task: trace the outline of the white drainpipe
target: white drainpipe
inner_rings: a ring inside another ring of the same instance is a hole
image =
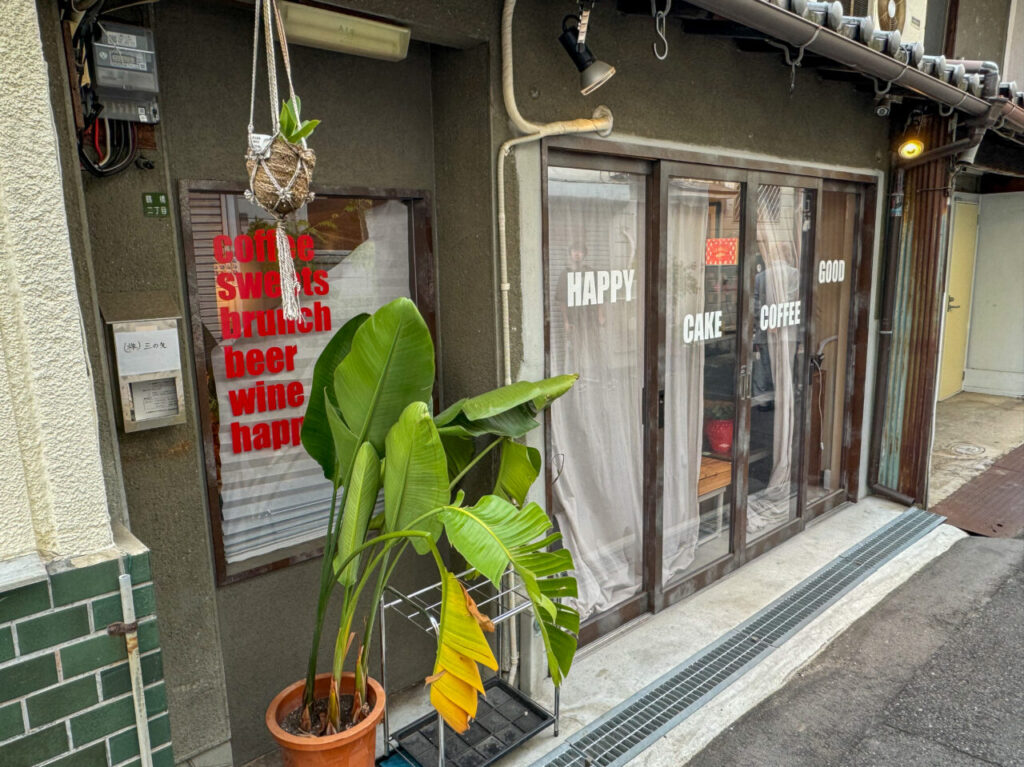
[[[499,263],[504,385],[512,384],[512,360],[510,322],[508,265],[506,219],[505,161],[514,146],[539,140],[547,136],[580,133],[596,133],[604,137],[612,133],[613,115],[608,107],[601,105],[596,108],[591,118],[584,118],[540,124],[528,121],[521,114],[515,100],[514,87],[512,21],[516,0],[505,0],[502,21],[502,85],[505,108],[515,127],[525,135],[509,139],[501,145],[497,160],[497,223],[499,243]],[[514,620],[508,622],[509,648],[508,684],[514,685],[519,661],[517,633]],[[502,609],[509,609],[514,605],[506,604]]]
[[[141,670],[136,618],[134,607],[131,576],[123,573],[119,578],[119,582],[123,619],[123,627],[128,629],[124,632],[128,657],[137,734],[141,759],[141,767],[153,767],[151,747],[148,726],[148,718],[144,693],[144,682]]]
[[[509,296],[505,199],[505,160],[514,146],[542,139],[547,136],[577,133],[596,133],[602,136],[610,135],[613,124],[613,115],[608,107],[601,105],[596,108],[591,118],[584,118],[540,124],[527,121],[518,110],[514,93],[512,23],[516,0],[505,0],[502,22],[502,85],[505,108],[510,118],[518,130],[525,134],[505,141],[500,147],[497,162],[497,184],[498,188],[497,219],[499,242],[499,261],[501,304],[504,384],[512,384]]]

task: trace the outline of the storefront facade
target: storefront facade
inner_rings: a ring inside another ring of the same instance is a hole
[[[84,323],[83,346],[108,518],[148,546],[174,762],[244,764],[273,748],[262,722],[266,704],[275,693],[301,676],[316,602],[318,534],[330,492],[295,438],[315,354],[348,318],[403,294],[418,301],[438,349],[438,407],[502,383],[506,364],[517,381],[575,371],[580,381],[526,440],[545,455],[535,497],[551,511],[579,563],[584,643],[680,600],[789,538],[816,518],[869,492],[869,453],[886,196],[890,177],[890,123],[875,114],[873,89],[824,80],[812,69],[780,67],[778,53],[748,52],[726,38],[667,28],[668,58],[654,57],[652,17],[605,2],[595,7],[589,44],[619,73],[586,98],[557,39],[563,18],[576,5],[523,0],[513,19],[511,95],[531,121],[586,118],[602,103],[615,115],[611,136],[548,137],[499,155],[501,143],[517,135],[503,101],[502,3],[353,0],[329,5],[409,27],[413,37],[406,59],[394,63],[293,45],[295,85],[310,116],[323,120],[314,137],[317,194],[289,233],[307,256],[299,266],[305,316],[297,328],[280,323],[269,263],[260,260],[261,214],[242,196],[252,48],[251,7],[243,3],[174,0],[123,10],[117,20],[152,29],[159,68],[161,118],[133,168],[99,179],[79,170],[74,110],[58,6],[17,0],[22,15],[34,16],[48,82],[38,81],[52,107],[75,296]],[[125,433],[107,322],[125,306],[169,306],[178,323],[184,423]],[[388,640],[391,684],[396,690],[422,681],[433,657],[430,640],[398,626]],[[499,264],[498,162],[505,162],[507,280]],[[523,686],[539,683],[543,674],[524,624]],[[430,569],[411,560],[397,578],[400,586],[423,585]],[[167,215],[148,215],[140,199],[166,194]],[[107,734],[66,748],[95,748]],[[266,97],[257,92],[257,115],[267,114]]]

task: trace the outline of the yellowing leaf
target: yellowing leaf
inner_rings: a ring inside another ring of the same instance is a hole
[[[481,612],[475,602],[470,595],[465,587],[460,584],[465,595],[468,611],[476,620],[483,631],[490,633],[495,632],[495,627],[490,618]]]
[[[442,600],[437,653],[433,674],[427,680],[431,687],[431,702],[448,724],[457,732],[463,732],[469,727],[469,718],[476,716],[478,693],[484,692],[477,663],[497,671],[497,664],[478,619],[474,614],[479,612],[463,586],[452,573],[446,572],[442,581]]]
[[[470,714],[450,699],[434,685],[431,686],[430,700],[435,709],[439,712],[446,723],[454,730],[459,733],[465,732],[468,728]],[[475,707],[473,713],[475,716]]]

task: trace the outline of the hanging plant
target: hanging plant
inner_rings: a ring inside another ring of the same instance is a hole
[[[294,95],[290,100],[283,102],[278,118],[278,131],[263,152],[251,151],[247,156],[247,167],[250,174],[251,190],[256,202],[271,215],[284,216],[295,211],[314,197],[309,191],[316,159],[314,151],[306,146],[305,140],[311,135],[320,120],[300,120],[301,99]]]
[[[310,189],[316,156],[306,142],[320,120],[301,120],[301,101],[294,90],[284,27],[275,0],[256,0],[253,52],[253,69],[246,163],[250,187],[245,196],[262,208],[275,219],[277,260],[281,279],[282,309],[286,320],[300,320],[299,291],[286,230],[287,217],[315,198]],[[258,69],[258,54],[261,19],[266,41],[266,65],[270,103],[275,106],[278,102],[274,32],[276,26],[289,89],[289,99],[281,103],[280,113],[271,107],[272,134],[254,133],[255,92]]]

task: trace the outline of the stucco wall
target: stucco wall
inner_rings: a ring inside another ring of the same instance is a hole
[[[1002,64],[1003,80],[1024,83],[1024,4],[1019,1],[1011,5],[1012,15],[1008,22],[1007,29],[1007,36],[1006,53]]]
[[[429,48],[413,42],[407,61],[393,64],[295,46],[291,49],[294,83],[306,113],[322,120],[312,143],[318,154],[316,181],[323,186],[433,189],[434,176]],[[251,18],[246,10],[195,2],[160,5],[155,12],[157,43],[161,64],[163,131],[166,138],[172,191],[180,179],[244,180],[243,151],[248,108],[251,56]],[[304,675],[319,577],[319,563],[313,560],[216,590],[235,761],[240,764],[274,747],[262,721],[266,705],[276,692]],[[409,685],[429,673],[429,642],[417,643],[409,628],[396,626],[397,637],[413,651],[394,654],[390,671],[395,688]],[[436,577],[429,563],[411,561],[399,580],[406,585]],[[328,617],[320,665],[328,669],[338,619]],[[269,121],[265,85],[257,101],[257,127]],[[200,542],[194,528],[187,542],[193,546]],[[197,474],[191,484],[198,490],[204,481]],[[133,508],[132,515],[151,513]]]
[[[565,8],[542,0],[523,0],[517,6],[514,30],[517,99],[526,118],[538,121],[589,115],[597,104],[607,104],[615,114],[615,136],[634,135],[708,147],[720,147],[796,159],[881,169],[887,161],[888,122],[873,115],[872,94],[856,92],[848,83],[821,80],[812,69],[798,69],[794,93],[789,93],[790,69],[782,64],[781,53],[743,53],[729,40],[684,34],[679,23],[668,24],[669,55],[666,61],[657,61],[650,48],[655,40],[653,21],[646,16],[616,14],[608,4],[598,4],[587,39],[595,55],[618,68],[616,76],[590,96],[581,96],[577,72],[556,39]]]
[[[72,556],[110,547],[112,540],[98,443],[97,420],[67,228],[56,138],[35,5],[31,0],[11,0],[0,5],[0,62],[0,147],[0,330],[0,391],[4,392],[0,413],[0,428],[5,436],[0,453],[0,498],[4,498],[0,540],[0,560],[37,550],[49,556]]]
[[[1011,0],[969,0],[958,4],[957,26],[955,40],[955,54],[957,58],[988,60],[994,61],[1003,67]]]
[[[211,748],[232,734],[235,763],[241,763],[273,747],[262,725],[263,708],[275,692],[301,676],[314,611],[318,566],[312,561],[220,589],[215,588],[192,375],[186,376],[187,425],[120,436],[120,456],[132,530],[152,547],[158,598],[161,604],[168,689],[176,756],[181,759]],[[249,13],[225,4],[194,2],[159,5],[152,13],[160,68],[162,125],[157,130],[159,149],[142,153],[157,164],[154,171],[131,170],[112,179],[84,178],[93,269],[98,292],[162,291],[175,298],[184,317],[188,315],[177,217],[155,219],[142,217],[140,194],[164,190],[175,202],[180,179],[244,180],[242,150],[248,113],[251,31]],[[295,83],[308,113],[325,120],[314,141],[319,155],[317,182],[329,186],[433,188],[433,142],[429,48],[416,42],[406,62],[394,65],[304,48],[292,49]],[[429,671],[430,648],[399,629],[399,638],[415,651],[397,656],[391,670],[396,685],[409,684]],[[399,576],[406,585],[423,581],[421,567],[413,566]],[[192,368],[186,325],[182,325],[184,369]],[[260,93],[257,116],[262,121],[267,113],[266,96]],[[325,667],[330,656],[328,639],[322,658]]]

